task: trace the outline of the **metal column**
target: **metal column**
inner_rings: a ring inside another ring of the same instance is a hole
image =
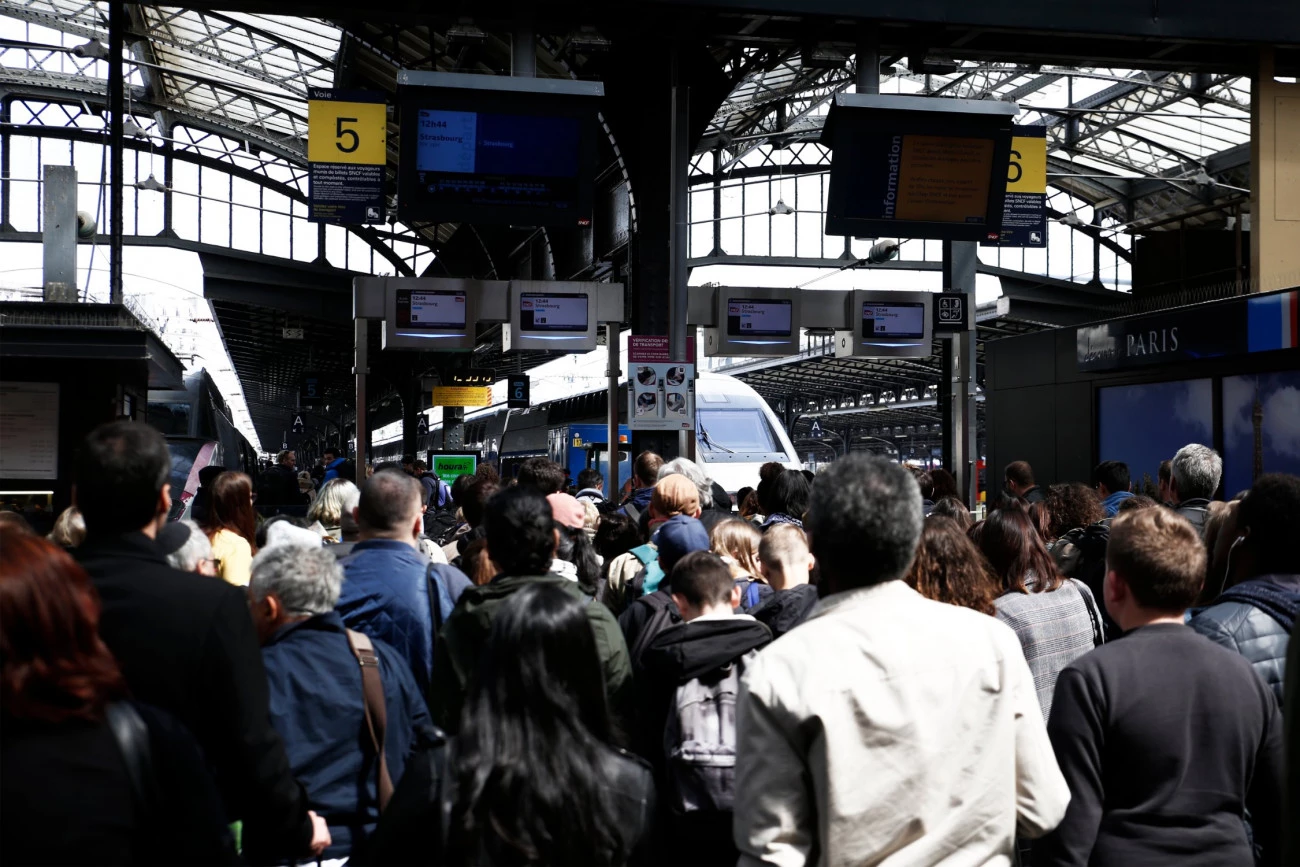
[[[940,403],[943,437],[942,446],[944,465],[955,477],[958,489],[972,509],[975,504],[975,462],[977,458],[975,389],[976,367],[975,330],[952,333],[943,339]],[[973,242],[943,241],[943,280],[945,290],[967,293],[966,303],[973,323],[974,314],[976,269],[978,258],[978,245]]]
[[[365,471],[368,434],[367,421],[366,377],[368,373],[368,320],[358,319],[354,321],[355,331],[355,352],[354,365],[356,400],[356,450],[357,476],[358,483],[363,483],[365,479]],[[341,447],[346,449],[346,442],[342,442]]]
[[[680,48],[673,49],[672,115],[671,120],[670,171],[672,182],[670,207],[671,225],[669,244],[670,252],[669,343],[671,359],[675,361],[686,361],[688,295],[687,245],[689,241],[688,222],[688,174],[692,151],[689,134],[689,110],[690,88],[686,82]],[[679,431],[677,455],[686,457],[690,444],[689,431]]]
[[[110,229],[109,274],[110,303],[121,304],[123,300],[122,263],[123,243],[123,125],[125,108],[123,63],[124,37],[123,31],[126,23],[126,11],[122,2],[109,2],[108,89],[108,108],[110,115]]]
[[[879,94],[880,80],[879,69],[878,28],[875,23],[864,23],[859,26],[856,65],[855,87],[858,93],[869,94]]]
[[[43,218],[42,235],[43,257],[43,297],[45,301],[75,302],[77,298],[77,172],[72,166],[46,165],[43,169]]]
[[[619,436],[619,388],[620,366],[619,323],[607,323],[605,327],[608,356],[607,365],[607,429],[608,457],[606,498],[614,503],[618,501],[620,487],[618,454]]]

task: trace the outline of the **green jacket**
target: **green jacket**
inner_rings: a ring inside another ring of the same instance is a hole
[[[565,577],[550,574],[542,576],[499,576],[488,584],[470,587],[463,592],[451,616],[444,622],[437,637],[430,687],[430,710],[436,724],[453,734],[458,731],[463,703],[469,680],[476,668],[480,654],[489,634],[494,613],[513,593],[529,584],[542,583],[560,587],[584,604],[595,635],[596,648],[604,674],[611,711],[622,720],[626,720],[632,691],[632,673],[626,644],[616,619],[603,604],[585,595],[577,583]]]

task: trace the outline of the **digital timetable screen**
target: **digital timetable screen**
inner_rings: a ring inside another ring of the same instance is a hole
[[[924,327],[925,304],[919,303],[901,303],[881,304],[863,303],[862,308],[862,337],[866,339],[886,337],[891,338],[900,338],[921,339],[925,336]]]
[[[567,333],[585,333],[588,328],[588,296],[584,294],[546,294],[525,292],[520,295],[519,325],[521,330]]]
[[[423,87],[399,88],[401,124],[398,209],[400,218],[530,226],[588,224],[591,218],[597,126],[596,115],[599,100],[571,95]]]
[[[789,337],[792,332],[792,302],[788,300],[748,299],[731,298],[727,303],[727,335],[733,337]]]
[[[848,94],[836,98],[821,143],[831,145],[832,165],[827,204],[826,233],[871,237],[891,237],[981,241],[1000,233],[1007,181],[1014,106],[969,105],[970,101],[919,100],[905,96]]]
[[[433,330],[463,330],[467,323],[467,301],[465,292],[437,291],[396,290],[396,325],[400,328],[413,328]]]

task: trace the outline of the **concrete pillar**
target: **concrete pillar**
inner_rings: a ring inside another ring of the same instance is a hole
[[[1251,289],[1264,292],[1300,285],[1300,84],[1285,84],[1275,81],[1273,47],[1265,46],[1260,49],[1260,60],[1256,77],[1252,83],[1251,144]]]

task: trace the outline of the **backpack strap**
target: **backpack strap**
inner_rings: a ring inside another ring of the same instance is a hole
[[[1104,642],[1104,631],[1099,611],[1097,610],[1095,598],[1087,587],[1084,585],[1079,591],[1089,615],[1092,624],[1094,639],[1094,647],[1101,646]],[[1065,580],[1076,580],[1068,578]]]
[[[433,639],[439,633],[444,619],[441,609],[441,588],[435,564],[431,562],[426,566],[426,581],[433,628]]]
[[[651,546],[648,542],[629,550],[641,563],[644,567],[658,560],[658,553],[656,548]]]
[[[641,510],[634,505],[629,501],[622,506],[623,510],[635,523],[639,523],[639,521]]]
[[[756,580],[751,580],[746,589],[746,603],[744,607],[748,609],[752,608],[758,605],[760,600],[759,589],[759,582]]]
[[[154,771],[148,726],[135,708],[128,701],[116,701],[108,704],[105,709],[106,722],[124,760],[133,797],[142,816],[147,818],[156,814],[159,801],[156,776]]]
[[[379,809],[382,814],[393,795],[394,786],[388,767],[385,750],[386,732],[386,708],[383,684],[379,668],[379,660],[370,638],[362,633],[351,630],[346,630],[350,647],[361,668],[365,720],[377,761],[378,779],[377,788]]]

